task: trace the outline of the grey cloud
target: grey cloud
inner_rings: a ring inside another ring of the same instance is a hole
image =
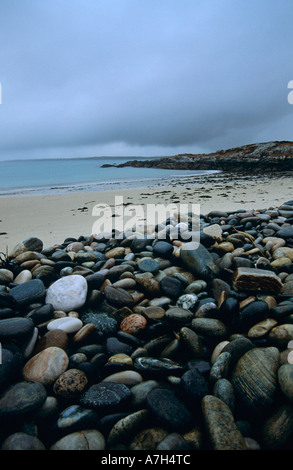
[[[109,154],[114,150],[119,154],[168,154],[183,151],[212,151],[261,140],[293,140],[293,107],[287,103],[287,83],[293,79],[291,52],[293,34],[290,22],[292,5],[290,0],[284,0],[278,4],[272,0],[221,0],[192,1],[188,0],[82,0],[52,0],[45,2],[34,0],[2,0],[0,4],[0,80],[3,90],[3,103],[0,107],[0,158],[18,156],[34,156],[37,148],[39,155],[47,156]]]

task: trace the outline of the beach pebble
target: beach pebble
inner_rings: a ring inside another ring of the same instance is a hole
[[[56,347],[49,347],[40,352],[31,358],[25,365],[23,369],[23,376],[25,380],[30,381],[37,382],[43,384],[44,386],[48,386],[54,383],[57,378],[67,369],[69,363],[69,359],[66,353],[63,349]]]
[[[70,333],[74,333],[81,329],[83,325],[82,321],[80,319],[69,316],[67,317],[58,318],[54,320],[53,320],[48,323],[47,328],[49,331],[56,330],[61,330],[69,334]]]
[[[72,450],[76,451],[93,450],[100,451],[105,449],[105,445],[106,443],[105,438],[101,432],[94,429],[88,430],[83,430],[69,434],[65,436],[53,444],[50,448],[50,450],[64,450],[68,451]]]
[[[31,411],[35,410],[45,402],[47,395],[46,391],[43,385],[38,382],[22,381],[12,385],[3,392],[0,397],[0,418],[10,418],[21,416]]]
[[[216,397],[211,395],[206,395],[202,401],[202,406],[203,416],[206,426],[210,442],[213,450],[246,450],[246,445],[243,437],[236,425],[231,410],[223,401]]]
[[[139,334],[142,330],[146,328],[147,322],[146,318],[142,315],[138,314],[130,314],[124,318],[120,324],[120,330],[124,332],[133,335],[135,335]]]
[[[87,288],[87,283],[84,277],[80,275],[72,275],[65,277],[61,278],[55,282],[48,288],[45,301],[48,304],[52,304],[55,310],[62,310],[66,312],[77,309],[83,306],[86,300],[88,287]]]
[[[9,293],[13,298],[17,304],[19,308],[24,308],[30,304],[38,302],[42,302],[46,294],[46,290],[43,282],[39,279],[32,279],[28,281],[18,285],[12,288]]]
[[[83,391],[87,385],[88,381],[86,375],[83,371],[76,369],[69,369],[64,372],[60,374],[56,381],[54,382],[53,389],[54,394],[61,397],[66,398],[73,398],[80,395]]]
[[[117,383],[107,382],[102,382],[104,383],[95,384],[90,387],[85,391],[83,393],[80,399],[80,404],[84,406],[98,411],[99,410],[105,413],[109,413],[117,411],[119,407],[127,404],[131,399],[131,393],[129,389],[126,385]]]
[[[19,432],[14,434],[13,434],[6,438],[1,447],[1,450],[6,450],[13,451],[17,450],[34,451],[46,450],[44,444],[36,437],[23,432]]]

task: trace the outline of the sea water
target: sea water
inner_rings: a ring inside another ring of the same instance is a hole
[[[169,184],[173,178],[182,180],[193,175],[208,174],[212,171],[178,170],[173,170],[154,168],[147,168],[125,167],[121,168],[111,167],[102,168],[103,164],[117,165],[126,161],[138,159],[137,157],[97,157],[91,158],[40,159],[4,161],[0,162],[0,196],[8,195],[61,193],[73,191],[88,191],[138,188],[160,184]],[[139,159],[151,159],[142,157]]]

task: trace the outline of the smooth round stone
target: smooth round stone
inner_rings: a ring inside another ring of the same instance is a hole
[[[120,288],[116,288],[112,286],[106,286],[104,290],[105,297],[107,301],[109,304],[118,308],[126,306],[130,308],[132,308],[134,304],[134,302],[133,298],[130,293],[125,290]]]
[[[293,340],[293,324],[283,324],[273,327],[270,331],[268,335],[269,339],[270,339],[274,346],[281,348],[286,348],[289,342],[289,341]]]
[[[64,317],[53,320],[48,323],[47,328],[49,331],[56,330],[61,330],[69,334],[74,333],[81,329],[83,325],[82,321],[80,319],[67,316],[69,317]]]
[[[126,385],[122,384],[115,383],[109,382],[102,382],[104,383],[95,384],[93,385],[83,393],[80,399],[80,404],[88,408],[99,410],[104,413],[108,413],[115,412],[120,409],[130,401],[132,396],[130,390]]]
[[[173,391],[162,388],[154,388],[147,396],[147,405],[149,409],[154,416],[167,430],[179,432],[186,432],[192,423],[192,417],[189,411],[181,400],[179,400]]]
[[[287,240],[289,238],[293,238],[293,226],[288,226],[286,227],[281,229],[276,233],[276,237],[278,237]]]
[[[106,341],[106,350],[108,354],[113,355],[117,354],[121,354],[121,353],[129,355],[131,354],[133,350],[133,346],[130,345],[118,340],[116,337],[108,337]]]
[[[153,248],[153,250],[154,256],[159,257],[165,258],[169,259],[172,256],[174,248],[170,243],[161,240],[161,241],[156,242]]]
[[[219,268],[217,267],[211,254],[204,245],[194,242],[187,242],[180,250],[180,258],[184,266],[196,275],[197,275],[204,280],[209,280],[216,276],[219,272]]]
[[[75,432],[63,437],[50,447],[50,450],[70,450],[74,451],[89,450],[104,450],[106,446],[106,442],[104,437],[102,433],[97,430],[92,429],[88,430],[83,430],[79,432]]]
[[[36,409],[42,405],[45,401],[47,397],[46,391],[44,387],[41,383],[37,383],[31,382],[23,381],[15,384],[11,386],[3,392],[0,398],[0,417],[6,418],[7,417],[12,417],[26,414]]]
[[[57,347],[66,350],[66,349],[68,345],[68,337],[67,333],[62,330],[57,329],[59,330],[52,330],[45,333],[37,343],[35,349],[35,354],[36,354],[50,347]]]
[[[9,283],[13,281],[14,277],[12,271],[2,268],[4,269],[0,269],[0,284],[8,285]]]
[[[139,428],[141,428],[146,421],[149,415],[148,409],[144,409],[135,412],[119,420],[113,427],[108,435],[107,440],[107,445],[112,446],[118,443],[128,441],[130,435],[134,434]]]
[[[121,353],[122,354],[116,354],[112,356],[109,358],[107,363],[110,364],[123,364],[128,366],[132,366],[133,365],[133,361],[131,357],[129,355]]]
[[[197,281],[193,281],[186,287],[185,292],[187,294],[193,294],[191,293],[197,294],[204,290],[205,288],[202,282]]]
[[[22,432],[18,432],[13,434],[6,438],[2,445],[1,450],[11,450],[9,451],[18,450],[46,450],[44,444],[36,437],[26,433]]]
[[[165,316],[166,318],[171,321],[180,324],[186,324],[190,322],[194,316],[194,314],[192,311],[188,310],[178,307],[171,307],[166,311]]]
[[[73,274],[59,279],[52,284],[47,290],[45,302],[53,305],[54,310],[62,310],[66,312],[80,308],[84,305],[86,300],[88,288],[87,282],[83,276]]]
[[[202,357],[205,351],[204,345],[203,344],[199,336],[199,335],[189,328],[183,326],[180,330],[180,338],[183,342],[185,346],[188,350],[190,354],[193,358],[197,358]]]
[[[293,364],[282,364],[278,371],[278,380],[282,391],[287,398],[291,401],[293,401]]]
[[[177,307],[182,308],[186,310],[190,310],[194,309],[198,301],[198,296],[194,294],[185,294],[181,296],[180,296],[177,301],[176,304]]]
[[[40,253],[43,249],[43,241],[36,237],[29,237],[22,242],[17,244],[9,253],[9,257],[14,258],[19,255],[23,253],[29,251],[36,252]]]
[[[195,332],[200,335],[222,339],[226,337],[228,333],[228,329],[226,325],[221,321],[217,319],[211,318],[194,318],[192,321],[192,327]]]
[[[53,386],[53,392],[58,396],[66,398],[73,398],[80,395],[83,391],[87,385],[88,381],[86,375],[82,370],[76,369],[68,369],[59,376],[55,382]]]
[[[271,329],[277,325],[277,321],[271,318],[268,318],[264,320],[263,321],[256,324],[252,327],[249,330],[247,334],[248,338],[259,338],[265,336]]]
[[[206,395],[202,401],[202,412],[210,442],[213,450],[246,450],[245,440],[237,427],[235,423],[233,415],[230,409],[223,401],[216,397],[211,395]]]
[[[46,386],[53,384],[58,377],[67,369],[69,363],[69,359],[66,353],[63,349],[56,347],[49,347],[32,357],[25,365],[23,369],[23,375],[24,379],[29,381],[38,382]]]
[[[0,320],[0,341],[20,340],[24,341],[32,336],[34,329],[34,324],[31,319],[19,317],[9,318]]]
[[[170,276],[165,276],[161,279],[160,284],[160,286],[163,294],[172,298],[177,298],[181,295],[183,290],[183,286],[180,280]]]
[[[130,370],[125,370],[127,371],[123,371],[112,374],[108,377],[104,378],[102,382],[110,382],[124,384],[128,386],[133,386],[137,384],[142,382],[143,380],[142,376],[137,372]]]
[[[262,416],[270,407],[273,404],[277,388],[277,373],[279,366],[279,352],[277,348],[272,347],[266,348],[255,348],[248,351],[239,359],[232,374],[231,381],[235,391],[235,396],[245,408],[249,412],[257,416]]]
[[[160,268],[160,264],[155,260],[151,258],[142,258],[142,260],[138,262],[138,266],[141,271],[144,272],[149,272],[153,274],[157,274],[159,272]]]
[[[12,288],[9,293],[14,299],[19,307],[22,308],[26,307],[27,305],[43,301],[46,294],[46,290],[43,282],[39,279],[33,279],[18,285]]]
[[[145,429],[137,434],[131,442],[129,446],[130,450],[156,450],[159,443],[168,435],[167,431],[161,428],[156,427],[152,428]]]
[[[99,422],[98,414],[93,410],[87,409],[82,407],[78,405],[71,405],[63,410],[60,414],[58,418],[57,425],[58,428],[64,430],[68,429],[71,431],[88,427],[93,426],[98,426]]]
[[[132,405],[135,407],[144,406],[145,404],[146,398],[149,392],[155,388],[159,387],[159,383],[157,381],[153,380],[149,380],[138,383],[132,387],[131,386],[132,400]]]
[[[136,287],[136,283],[135,279],[131,278],[125,278],[121,279],[112,284],[113,287],[125,289],[133,289]]]
[[[95,325],[92,323],[87,323],[87,324],[82,326],[76,333],[73,337],[72,340],[72,342],[76,345],[83,343],[88,340],[89,336],[95,331]]]
[[[148,319],[159,320],[165,317],[165,309],[161,307],[157,306],[147,306],[149,307],[145,307],[142,312]]]
[[[146,318],[143,316],[139,314],[131,314],[124,318],[120,324],[120,330],[131,335],[135,335],[139,334],[142,330],[146,328],[147,322]]]

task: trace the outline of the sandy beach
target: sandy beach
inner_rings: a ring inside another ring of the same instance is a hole
[[[114,211],[115,196],[123,197],[124,208],[130,205],[163,204],[200,204],[200,214],[206,214],[212,210],[221,210],[230,211],[242,209],[263,209],[271,207],[276,207],[293,198],[293,180],[289,174],[281,174],[266,176],[231,176],[231,174],[219,173],[213,175],[193,177],[189,179],[177,180],[167,185],[162,184],[138,189],[124,189],[112,191],[72,191],[62,194],[50,194],[2,196],[0,200],[0,251],[5,253],[10,251],[16,244],[31,236],[39,237],[43,242],[44,247],[60,244],[68,237],[87,236],[91,234],[95,218],[93,214],[93,208],[98,204],[108,204]]]

